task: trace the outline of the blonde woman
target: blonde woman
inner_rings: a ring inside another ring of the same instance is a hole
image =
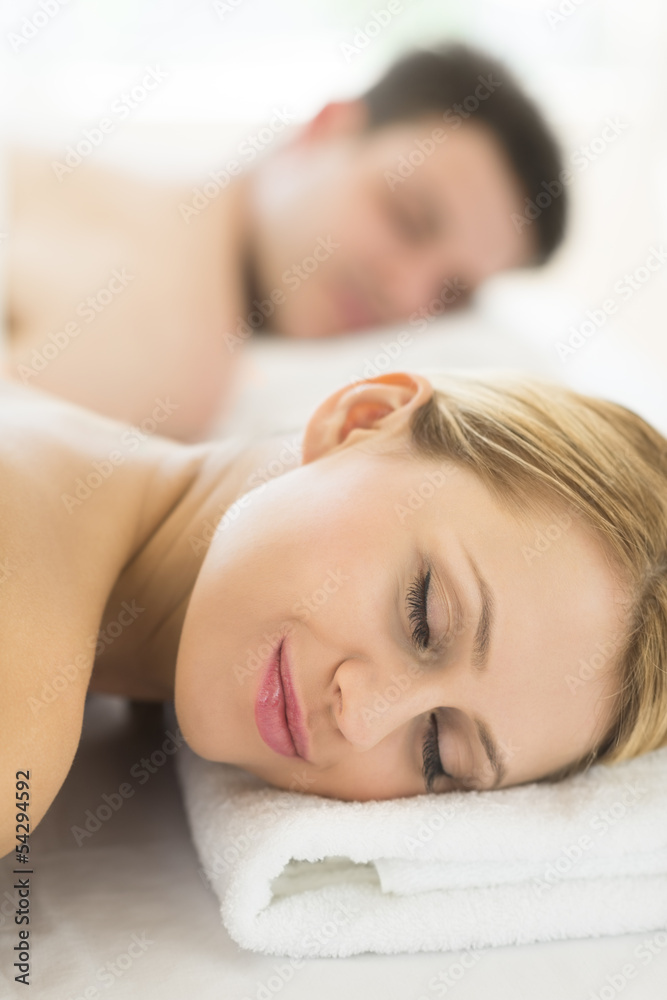
[[[368,800],[470,788],[486,790],[565,776],[598,761],[613,763],[665,745],[667,730],[667,441],[639,417],[618,404],[584,397],[554,384],[504,374],[485,378],[398,372],[343,387],[323,401],[308,422],[296,454],[283,439],[182,445],[159,436],[160,421],[143,433],[31,389],[7,383],[0,394],[2,488],[2,755],[0,848],[5,855],[16,843],[14,795],[18,772],[29,775],[25,812],[32,832],[58,793],[77,749],[87,691],[108,692],[146,701],[173,701],[187,743],[205,758],[237,764],[275,785],[343,799]]]

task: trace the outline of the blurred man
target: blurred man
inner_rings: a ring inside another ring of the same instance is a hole
[[[195,187],[140,180],[82,162],[81,146],[56,159],[21,153],[12,160],[8,317],[11,376],[124,420],[138,424],[169,396],[173,410],[160,432],[185,439],[201,438],[233,397],[235,366],[245,340],[260,328],[291,338],[324,337],[427,316],[462,306],[485,278],[507,269],[536,265],[547,259],[563,237],[566,202],[557,145],[537,109],[501,63],[463,45],[407,55],[359,99],[328,103],[308,124],[295,131],[285,110],[277,108],[266,128],[266,151],[246,170],[241,155],[227,161]],[[247,137],[246,147],[262,148],[261,134]]]

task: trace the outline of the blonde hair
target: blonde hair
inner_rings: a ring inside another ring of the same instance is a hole
[[[614,402],[590,397],[548,381],[511,372],[448,374],[422,369],[434,388],[433,397],[413,414],[410,448],[423,458],[447,459],[473,470],[500,502],[525,515],[536,504],[551,510],[561,507],[582,519],[603,544],[621,573],[631,599],[626,606],[626,628],[614,648],[618,658],[614,676],[618,682],[612,723],[594,751],[541,780],[556,781],[589,768],[594,763],[613,764],[667,745],[667,440],[633,411]]]

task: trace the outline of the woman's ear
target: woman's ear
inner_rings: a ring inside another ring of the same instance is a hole
[[[433,395],[433,386],[425,376],[404,372],[392,372],[373,377],[344,387],[328,397],[312,415],[305,429],[302,447],[302,465],[313,461],[338,447],[356,443],[362,438],[381,432],[386,435],[399,434],[404,431],[415,410],[424,404]]]

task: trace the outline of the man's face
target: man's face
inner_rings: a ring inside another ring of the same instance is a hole
[[[518,234],[511,215],[522,211],[523,192],[498,140],[487,127],[458,119],[458,127],[450,126],[438,115],[365,132],[359,130],[359,101],[336,107],[326,120],[265,162],[257,172],[251,243],[259,297],[272,300],[276,307],[267,324],[274,330],[291,337],[320,337],[438,313],[461,306],[483,280],[498,271],[529,264],[534,254],[534,234],[526,229]]]

